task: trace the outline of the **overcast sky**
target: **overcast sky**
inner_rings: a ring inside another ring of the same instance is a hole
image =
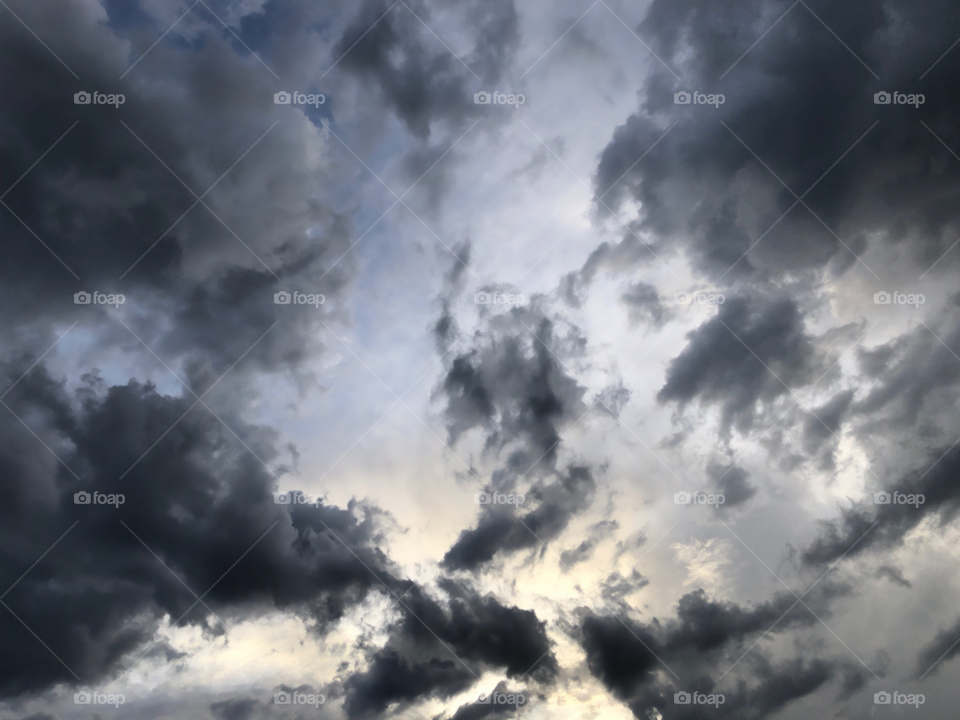
[[[489,717],[637,720],[951,717],[960,699],[960,108],[960,9],[948,0],[779,1],[466,0],[0,0],[0,720],[170,719],[478,720]]]

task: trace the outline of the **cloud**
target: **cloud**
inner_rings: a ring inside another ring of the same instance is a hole
[[[474,680],[469,671],[458,665],[457,660],[442,660],[432,657],[428,662],[410,665],[393,650],[387,649],[377,654],[368,670],[351,678],[347,685],[348,695],[345,704],[346,715],[351,718],[373,717],[382,714],[390,704],[401,703],[401,707],[425,696],[432,695],[446,697],[465,690]]]
[[[657,620],[644,625],[627,618],[589,615],[583,622],[581,643],[586,653],[589,671],[631,708],[636,718],[646,718],[654,707],[666,718],[692,717],[687,708],[674,704],[673,695],[679,688],[702,693],[724,692],[725,703],[710,710],[711,716],[765,718],[794,700],[814,692],[837,673],[840,663],[819,658],[808,661],[799,658],[775,663],[768,662],[761,649],[754,649],[749,663],[755,682],[752,687],[740,680],[735,690],[718,687],[710,675],[719,669],[727,670],[743,653],[740,646],[751,637],[767,633],[779,634],[790,628],[809,626],[818,621],[805,608],[799,613],[795,597],[788,593],[778,595],[775,599],[751,608],[743,608],[733,603],[712,601],[700,590],[684,596],[678,604],[677,619],[663,623]],[[832,588],[814,602],[820,613],[823,603],[841,589]],[[663,685],[662,674],[678,672],[680,679]]]
[[[333,51],[346,69],[377,89],[383,105],[393,111],[412,134],[424,139],[429,136],[434,122],[445,122],[457,127],[488,112],[488,107],[474,103],[473,94],[483,89],[473,72],[485,82],[496,84],[515,52],[519,31],[517,14],[512,0],[470,4],[462,9],[476,38],[475,47],[460,62],[430,34],[421,21],[429,27],[434,24],[430,7],[424,3],[416,2],[394,8],[380,0],[368,0],[345,30]]]
[[[592,557],[598,543],[612,534],[620,527],[616,520],[602,520],[590,526],[587,532],[588,537],[575,548],[561,552],[560,563],[565,568],[569,568],[579,563],[584,562]]]
[[[668,313],[661,301],[659,294],[654,286],[641,282],[635,282],[628,286],[621,298],[628,308],[631,322],[635,324],[645,321],[657,327],[662,326],[668,317]]]
[[[769,403],[794,389],[813,381],[819,364],[815,347],[804,328],[803,316],[796,302],[788,298],[777,299],[733,297],[718,307],[718,314],[688,334],[689,344],[668,366],[666,381],[656,397],[661,403],[676,402],[682,406],[693,400],[699,400],[702,405],[719,405],[721,412],[721,431],[727,435],[732,426],[744,433],[752,429],[759,403]]]
[[[273,468],[264,467],[210,412],[190,409],[191,400],[161,395],[151,386],[135,383],[71,395],[38,367],[4,400],[14,412],[30,419],[34,430],[62,458],[63,466],[49,453],[24,455],[15,450],[37,440],[8,412],[0,420],[4,451],[0,457],[7,478],[0,507],[4,530],[2,564],[5,575],[20,579],[4,598],[4,603],[62,659],[62,665],[7,611],[0,619],[4,647],[19,647],[17,654],[0,654],[4,680],[0,691],[5,697],[43,689],[59,682],[92,682],[114,675],[147,650],[162,618],[205,627],[208,632],[223,633],[223,626],[210,615],[243,617],[280,607],[316,619],[324,628],[380,584],[368,568],[377,568],[389,581],[392,565],[375,545],[382,539],[377,527],[385,515],[374,506],[354,501],[345,509],[323,504],[316,507],[275,504]],[[273,433],[226,414],[223,420],[246,436],[246,444],[275,468],[283,467]],[[122,505],[76,504],[76,492],[125,496]],[[41,555],[43,562],[24,574]]]
[[[489,318],[487,332],[476,336],[477,344],[453,359],[439,389],[446,402],[445,415],[451,440],[455,441],[469,429],[480,428],[487,434],[486,448],[498,451],[515,442],[529,455],[531,464],[540,459],[548,469],[555,463],[561,431],[587,409],[582,400],[586,390],[571,375],[561,358],[578,352],[581,341],[577,328],[571,328],[565,337],[558,334],[555,322],[535,307],[520,308]]]
[[[525,513],[498,509],[486,504],[477,527],[462,531],[457,540],[444,556],[441,564],[448,569],[475,570],[482,564],[490,561],[499,553],[509,553],[538,547],[558,537],[567,526],[572,516],[582,511],[593,493],[596,484],[589,467],[571,466],[549,481],[535,484],[526,494],[525,503],[538,503],[537,508]]]
[[[485,597],[455,580],[441,579],[439,587],[449,597],[447,610],[416,586],[403,601],[406,611],[385,647],[375,653],[367,670],[347,680],[345,708],[350,718],[376,716],[393,703],[404,705],[427,696],[447,697],[467,689],[486,668],[502,669],[512,680],[525,677],[542,682],[551,682],[558,672],[558,666],[545,631],[545,623],[539,620],[534,612],[504,605],[490,595]]]
[[[708,476],[716,489],[724,495],[724,501],[723,508],[731,508],[745,503],[756,494],[757,488],[751,485],[747,480],[750,474],[738,466],[732,465],[725,466],[715,462],[708,465]]]
[[[914,265],[927,270],[960,234],[958,208],[940,200],[960,192],[960,166],[933,134],[955,149],[959,145],[947,119],[957,112],[957,100],[940,92],[943,80],[956,72],[958,59],[947,56],[925,76],[938,57],[929,48],[949,48],[956,38],[955,28],[924,20],[951,15],[945,1],[921,9],[904,2],[818,9],[754,0],[732,14],[704,0],[687,0],[682,3],[655,1],[637,30],[660,59],[682,77],[678,80],[658,64],[643,82],[638,110],[615,130],[596,167],[595,187],[612,211],[622,211],[630,201],[643,208],[632,229],[660,256],[684,251],[698,271],[717,279],[772,278],[828,267],[834,275],[854,268],[869,273],[854,257],[872,248],[899,246]],[[622,263],[658,263],[631,233],[618,246],[601,246],[583,271],[616,254]],[[895,90],[926,95],[922,108],[874,104],[873,94]],[[725,94],[721,107],[674,104],[675,91]],[[946,257],[938,272],[954,272],[960,259]],[[610,213],[598,204],[598,218]]]
[[[44,350],[74,320],[103,345],[119,345],[129,352],[148,352],[104,309],[72,303],[76,291],[124,293],[127,324],[170,366],[183,366],[189,382],[204,390],[247,350],[251,351],[237,374],[259,371],[301,371],[308,358],[322,350],[317,331],[337,313],[335,300],[352,277],[351,258],[336,262],[348,249],[352,232],[350,217],[317,195],[331,181],[326,135],[292,106],[274,105],[272,78],[264,69],[254,72],[220,31],[223,27],[209,13],[189,17],[203,42],[192,48],[158,45],[143,63],[119,80],[132,63],[126,38],[82,4],[57,0],[42,13],[29,3],[14,3],[14,9],[29,26],[59,48],[81,80],[76,79],[18,23],[3,23],[0,56],[3,68],[22,67],[18,73],[3,73],[7,96],[30,111],[8,116],[0,126],[0,164],[6,169],[0,228],[11,241],[2,271],[2,299],[11,310],[0,322],[6,332]],[[273,294],[280,290],[323,293],[330,302],[319,309],[274,305]],[[73,94],[82,90],[125,94],[121,107],[74,104]],[[252,347],[274,322],[281,321],[273,331]],[[149,61],[165,58],[160,69]]]
[[[671,700],[677,689],[726,694],[710,717],[764,719],[865,694],[870,675],[821,632],[820,617],[856,648],[857,617],[841,612],[843,598],[870,591],[878,622],[897,610],[878,589],[933,607],[936,630],[877,636],[905,646],[917,677],[953,668],[960,622],[930,602],[922,564],[906,575],[891,554],[918,532],[956,523],[959,296],[951,296],[960,258],[958,99],[944,90],[960,70],[956,14],[946,0],[832,6],[768,0],[657,0],[612,19],[607,7],[558,21],[548,6],[501,0],[336,2],[211,0],[201,3],[8,0],[0,30],[0,79],[10,111],[0,121],[0,234],[8,240],[0,270],[0,400],[0,573],[14,584],[0,600],[0,697],[9,713],[43,719],[70,714],[69,688],[120,683],[148,665],[167,678],[189,664],[198,689],[152,685],[126,706],[136,717],[169,714],[239,720],[291,717],[298,711],[271,705],[264,684],[205,672],[206,653],[248,653],[242,633],[277,615],[321,640],[295,649],[297,666],[329,669],[321,718],[424,714],[469,720],[522,711],[463,699],[519,687],[551,708],[605,687],[595,713],[613,698],[640,719],[688,720],[705,714]],[[823,576],[800,605],[790,592],[757,597],[752,573],[730,558],[709,527],[672,526],[670,497],[621,440],[593,426],[596,419],[635,427],[642,445],[674,455],[765,543],[785,537],[803,575],[846,561],[859,586]],[[459,476],[418,443],[420,428],[366,422],[368,392],[342,383],[299,414],[310,385],[348,366],[327,348],[330,324],[401,375],[437,350],[429,384],[443,435],[470,464]],[[592,208],[592,229],[577,232],[529,277],[525,305],[471,303],[477,289],[511,292],[530,248],[502,247],[497,237],[530,238],[579,204]],[[398,217],[372,228],[384,190],[370,168],[392,187],[419,182],[407,201],[458,257],[438,262]],[[670,601],[677,563],[661,561],[670,545],[726,568],[723,597],[681,578],[683,597]],[[727,296],[698,326],[670,306],[674,282]],[[528,92],[520,72],[539,56],[537,88],[521,111],[474,103],[476,91]],[[337,499],[308,506],[276,503],[279,478],[298,475]],[[637,333],[664,340],[635,380],[615,374]],[[881,288],[928,292],[924,308],[876,307],[869,295]],[[593,184],[593,200],[544,170],[551,150]],[[633,46],[637,36],[656,54],[627,69],[598,15]],[[326,93],[324,105],[307,109],[272,102],[279,89]],[[78,291],[126,294],[120,311],[72,302]],[[725,93],[720,108],[673,103],[678,90]],[[125,94],[120,108],[72,103],[79,90]],[[925,93],[920,108],[872,102],[880,90]],[[319,308],[276,304],[280,290],[324,294]],[[869,501],[881,489],[925,496],[920,507]],[[517,506],[468,504],[480,490],[525,497]],[[369,434],[378,449],[330,471],[353,446]],[[83,491],[124,497],[120,506],[74,502]],[[579,660],[552,636],[558,630],[584,650]],[[518,112],[549,142],[530,145]],[[616,313],[587,296],[600,282]],[[835,514],[822,508],[847,493],[857,498]],[[696,425],[716,421],[722,450]],[[575,91],[578,74],[612,80]],[[551,544],[559,556],[559,576],[543,566]],[[871,666],[883,676],[892,660],[879,650]],[[742,512],[756,497],[766,504],[761,515]],[[557,596],[556,582],[571,583],[576,596]],[[592,584],[571,577],[590,563]],[[207,408],[192,397],[215,386]],[[543,75],[550,62],[574,75]],[[517,562],[534,585],[517,582]]]
[[[940,630],[933,639],[928,642],[921,650],[917,658],[914,677],[918,679],[930,673],[934,674],[940,671],[946,663],[955,657],[960,651],[957,640],[960,636],[960,618],[948,629]]]
[[[911,582],[905,578],[901,569],[888,565],[883,565],[876,571],[876,577],[881,578],[885,578],[898,585],[905,588],[912,588],[913,586]]]
[[[843,556],[854,557],[869,551],[886,551],[901,544],[905,536],[930,515],[938,516],[940,524],[944,525],[954,520],[960,510],[960,493],[954,480],[960,466],[960,447],[932,449],[925,462],[905,474],[884,490],[908,496],[922,495],[924,499],[913,504],[875,504],[873,497],[856,503],[848,509],[842,510],[839,519],[823,522],[819,536],[804,550],[803,559],[808,564],[829,563]]]
[[[529,690],[525,688],[520,690],[511,689],[505,682],[497,683],[493,693],[518,696],[518,694],[523,696],[524,703],[499,703],[489,702],[485,703],[475,702],[461,705],[450,720],[482,720],[490,716],[512,714],[518,712],[530,699]]]

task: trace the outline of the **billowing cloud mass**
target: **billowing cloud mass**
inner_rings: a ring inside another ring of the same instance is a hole
[[[601,2],[580,7],[510,0],[311,2],[303,0],[6,0],[0,4],[0,304],[0,718],[189,717],[201,720],[612,717],[643,720],[949,717],[956,705],[960,649],[960,484],[960,127],[960,10],[944,0],[834,4],[811,0]]]

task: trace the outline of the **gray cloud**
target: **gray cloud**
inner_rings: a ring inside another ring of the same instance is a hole
[[[759,38],[791,5],[755,0],[732,11],[700,0],[680,3],[654,2],[638,31],[669,66],[679,70],[683,80],[676,80],[661,66],[649,75],[640,93],[640,108],[617,129],[601,157],[595,177],[596,188],[603,193],[623,176],[604,201],[616,211],[628,197],[643,204],[642,214],[634,230],[643,237],[652,236],[652,249],[659,255],[683,248],[700,271],[717,278],[733,269],[727,279],[771,276],[825,267],[838,274],[860,264],[853,257],[872,244],[910,244],[909,255],[924,271],[947,250],[960,231],[956,205],[941,201],[960,191],[960,165],[921,123],[921,119],[951,147],[959,145],[948,118],[957,111],[955,100],[942,91],[944,80],[957,72],[957,58],[948,56],[922,81],[918,80],[937,59],[931,48],[949,48],[960,30],[946,2],[920,9],[906,2],[829,8],[797,6],[751,49]],[[601,247],[583,271],[602,261],[657,263],[631,234],[617,247]],[[925,92],[927,100],[920,110],[873,104],[875,91]],[[673,94],[679,90],[724,93],[726,101],[720,108],[674,105]],[[648,156],[631,168],[675,120],[679,123]],[[836,38],[840,38],[883,80],[878,80]],[[956,257],[943,260],[942,273],[956,268]]]
[[[817,658],[810,661],[800,658],[772,663],[760,647],[745,653],[750,638],[783,633],[792,628],[807,627],[818,622],[813,614],[798,604],[791,593],[781,593],[769,601],[747,609],[730,602],[710,601],[702,589],[684,596],[678,604],[676,619],[662,622],[658,618],[644,625],[626,617],[588,615],[583,622],[581,639],[590,672],[629,707],[637,718],[646,718],[655,707],[665,718],[707,717],[703,708],[688,708],[674,704],[673,695],[680,685],[702,693],[723,692],[727,700],[718,708],[709,707],[709,716],[766,718],[795,700],[814,692],[837,675],[847,662]],[[718,670],[727,670],[742,656],[748,664],[753,684],[738,680],[735,689],[712,678]],[[848,592],[841,584],[821,588],[807,597],[813,611],[822,616],[831,600]],[[664,685],[658,676],[665,664],[673,674],[679,673],[679,681]]]
[[[354,502],[347,508],[279,505],[274,502],[274,470],[265,467],[207,411],[190,410],[191,401],[159,395],[154,388],[133,382],[98,393],[94,387],[72,399],[63,388],[37,369],[4,400],[19,416],[31,418],[38,434],[45,437],[65,465],[49,454],[24,456],[14,449],[37,441],[7,412],[0,421],[6,449],[0,458],[8,480],[3,489],[3,551],[0,557],[5,577],[23,577],[3,600],[29,628],[35,628],[66,665],[62,665],[8,612],[0,620],[4,646],[21,648],[15,655],[0,655],[5,680],[0,689],[4,696],[42,689],[56,682],[92,682],[118,673],[134,651],[144,652],[163,615],[223,633],[184,583],[216,613],[241,617],[272,607],[287,608],[318,620],[322,627],[342,616],[346,609],[380,585],[365,565],[378,568],[390,579],[391,564],[374,545],[381,539],[377,526],[384,515],[374,507]],[[224,421],[241,430],[258,455],[278,469],[283,465],[270,430],[244,424],[229,414]],[[75,492],[125,495],[121,506],[75,503]],[[23,573],[69,529],[69,534],[28,574]]]
[[[424,138],[430,135],[433,122],[442,121],[457,126],[488,113],[488,108],[474,103],[472,94],[483,89],[490,91],[493,87],[481,87],[481,82],[497,84],[515,51],[519,35],[518,18],[512,0],[498,0],[492,3],[472,3],[464,9],[470,27],[476,34],[475,48],[460,63],[421,25],[421,20],[431,26],[431,7],[422,2],[410,2],[410,10],[401,5],[391,10],[390,4],[377,0],[368,0],[346,30],[332,53],[337,57],[343,56],[343,66],[376,88],[383,104],[397,114],[412,134]]]
[[[505,606],[491,596],[483,597],[455,580],[443,579],[439,587],[450,598],[447,610],[417,587],[403,600],[409,611],[396,629],[386,647],[376,652],[367,670],[347,680],[346,712],[350,718],[375,716],[383,712],[390,703],[399,703],[403,706],[424,696],[448,697],[469,687],[485,667],[503,668],[509,678],[518,679],[525,676],[531,680],[550,682],[556,675],[558,667],[545,632],[545,624],[531,611]]]
[[[733,426],[742,431],[751,430],[760,402],[769,403],[794,389],[814,380],[821,363],[812,340],[805,332],[802,315],[796,303],[788,298],[771,299],[732,297],[718,307],[717,315],[689,334],[689,345],[669,365],[666,381],[656,397],[662,403],[674,401],[683,405],[695,399],[704,404],[717,404],[721,410],[721,427],[726,434]]]

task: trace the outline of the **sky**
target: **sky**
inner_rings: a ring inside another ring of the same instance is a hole
[[[947,0],[779,1],[436,0],[0,0],[0,720],[161,719],[215,720],[524,719],[653,720],[950,717],[960,697],[960,252],[960,10]]]

